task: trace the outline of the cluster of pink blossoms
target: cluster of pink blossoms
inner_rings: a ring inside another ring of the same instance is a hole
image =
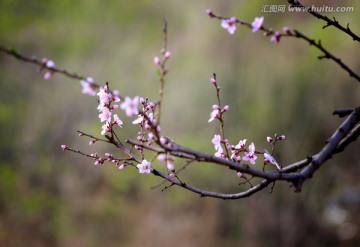
[[[155,120],[154,117],[155,103],[153,102],[148,102],[147,99],[140,97],[141,98],[136,98],[136,101],[140,101],[139,102],[142,106],[142,110],[141,114],[138,114],[136,119],[132,122],[135,125],[139,125],[142,130],[138,133],[137,140],[141,142],[146,142],[150,145],[152,144],[155,139],[155,136],[152,129],[154,127],[156,128],[155,131],[159,132],[161,127],[153,125]],[[129,100],[129,104],[128,107],[131,108],[131,105]],[[130,111],[128,108],[128,113],[130,113]],[[145,131],[149,131],[148,133]]]
[[[212,10],[207,9],[206,12],[210,17],[214,17],[219,19],[221,18],[221,27],[227,30],[230,34],[234,34],[236,30],[236,24],[246,24],[244,21],[240,20],[235,17],[224,19],[215,15],[212,11]],[[271,35],[270,41],[274,43],[279,43],[280,41],[280,37],[285,34],[286,35],[290,33],[290,31],[288,27],[284,27],[283,30],[283,34],[281,32],[277,31],[269,31],[271,32],[266,31],[264,35],[269,36]],[[254,21],[251,24],[252,32],[256,32],[262,29],[263,29],[263,27],[264,17],[262,16],[260,17],[255,17]]]
[[[208,121],[208,122],[212,122],[214,120],[218,118],[220,118],[221,114],[228,111],[229,110],[229,106],[227,105],[224,106],[222,110],[219,105],[213,105],[212,107],[212,111],[210,115],[210,117]]]
[[[255,164],[257,159],[257,154],[264,154],[264,166],[268,163],[273,163],[278,169],[282,169],[279,165],[269,152],[266,149],[265,152],[260,152],[256,151],[255,144],[251,143],[247,149],[245,145],[247,140],[247,139],[240,140],[237,145],[230,145],[228,139],[225,139],[220,135],[216,133],[211,141],[216,151],[214,154],[217,157],[228,159],[237,162],[244,161],[248,161],[252,164]],[[211,122],[217,119],[223,124],[224,120],[222,115],[229,110],[229,106],[225,105],[221,110],[221,106],[216,104],[212,106],[212,111],[209,118],[208,122]],[[266,141],[272,145],[272,152],[274,151],[276,142],[280,140],[284,140],[285,136],[276,134],[274,139],[268,136]],[[217,84],[215,73],[214,75],[210,80],[210,81],[215,87],[218,92],[220,89]],[[238,177],[242,177],[242,173],[238,173]],[[261,19],[256,21],[261,23]],[[239,155],[243,152],[243,156]],[[220,98],[219,103],[220,105]]]
[[[232,17],[228,19],[223,19],[221,22],[221,27],[222,27],[227,30],[230,34],[234,34],[236,30],[236,23],[243,23],[240,21],[235,17]],[[264,18],[265,17],[256,17],[252,23],[251,22],[252,32],[255,32],[261,29],[263,24]]]
[[[223,144],[226,149],[231,152],[231,156],[230,159],[237,162],[240,162],[241,160],[248,161],[252,164],[255,164],[255,160],[257,159],[255,146],[253,142],[248,146],[248,150],[245,146],[247,139],[240,140],[238,144],[234,146],[229,144],[227,139],[223,140],[222,140],[220,135],[215,134],[213,140],[212,138],[212,142],[216,151],[215,156],[217,157],[226,158],[226,154],[223,149],[222,144]],[[240,156],[240,153],[244,153],[243,157]]]
[[[235,145],[230,145],[227,139],[222,140],[221,135],[215,134],[211,141],[216,151],[214,155],[217,157],[227,158],[227,154],[224,150],[224,148],[231,153],[230,159],[236,162],[244,161],[248,161],[252,164],[256,164],[257,154],[264,154],[264,165],[270,163],[274,165],[279,169],[281,169],[280,165],[276,161],[272,155],[271,155],[266,149],[264,153],[256,151],[255,144],[251,143],[247,149],[245,145],[247,140],[247,139],[240,140],[238,144],[234,146]],[[271,143],[273,150],[276,142],[285,139],[285,135],[275,135],[274,141],[271,137],[267,137],[267,142]],[[243,156],[239,155],[243,152]]]
[[[118,105],[114,104],[112,105],[113,102],[120,102],[120,97],[119,99],[118,91],[115,90],[111,93],[107,84],[105,87],[101,87],[98,93],[97,94],[99,98],[99,104],[97,108],[100,112],[99,117],[101,122],[105,122],[106,123],[102,126],[102,130],[101,134],[103,135],[107,132],[111,132],[112,130],[113,125],[117,125],[121,127],[123,123],[115,113],[112,117],[112,112],[113,110],[118,108]]]

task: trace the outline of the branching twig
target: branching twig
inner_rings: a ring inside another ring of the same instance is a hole
[[[42,61],[34,57],[31,58],[19,53],[13,48],[9,49],[2,46],[0,46],[0,52],[2,52],[8,55],[12,56],[17,59],[25,62],[34,64],[38,66],[43,69],[50,71],[53,73],[57,73],[62,74],[67,77],[78,80],[86,80],[86,78],[75,73],[70,72],[64,69],[59,69],[55,67],[46,67]],[[93,87],[98,88],[100,87],[98,83],[93,82],[92,85]]]
[[[261,25],[258,30],[264,31],[265,36],[267,36],[276,35],[276,39],[279,41],[281,37],[292,37],[304,40],[305,41],[311,45],[315,47],[323,53],[325,55],[317,57],[320,59],[324,59],[324,58],[332,60],[336,63],[343,69],[349,73],[350,77],[351,77],[355,78],[359,83],[360,81],[360,75],[356,73],[340,59],[335,56],[322,46],[320,39],[317,43],[314,39],[310,38],[296,30],[288,30],[285,32],[281,33],[265,27]],[[211,18],[213,18],[221,20],[228,20],[231,18],[225,17],[223,17],[215,14],[211,11],[209,11],[208,14]],[[235,22],[236,23],[243,25],[249,28],[253,28],[251,24],[243,20],[236,19]]]
[[[356,41],[360,42],[360,37],[350,30],[349,24],[345,27],[340,24],[336,19],[334,16],[332,20],[326,16],[322,15],[315,11],[311,8],[307,7],[303,5],[298,1],[295,2],[297,3],[292,3],[293,8],[294,7],[301,8],[307,8],[308,10],[307,12],[317,18],[325,21],[326,23],[327,24],[323,26],[323,30],[324,29],[330,26],[333,26],[338,29],[350,36],[355,41]]]
[[[290,37],[294,37],[302,39],[306,41],[311,45],[314,46],[322,52],[324,53],[324,56],[320,56],[317,58],[322,59],[328,59],[332,60],[336,63],[343,69],[349,73],[350,77],[352,77],[356,79],[356,80],[360,82],[360,76],[347,66],[342,60],[338,58],[333,55],[322,46],[320,39],[317,43],[315,40],[309,38],[303,34],[296,30],[294,30],[294,35],[287,35]]]

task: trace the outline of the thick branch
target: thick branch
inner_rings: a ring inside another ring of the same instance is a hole
[[[321,165],[327,160],[332,157],[332,155],[344,149],[346,145],[350,144],[353,140],[353,138],[347,138],[348,134],[356,139],[360,135],[359,127],[355,125],[357,125],[360,121],[360,106],[346,119],[328,140],[326,144],[323,148],[315,157],[309,164],[309,165],[300,172],[301,178],[300,184],[302,184],[305,179],[311,178],[315,171],[320,168]],[[354,127],[355,127],[355,131],[351,132]]]

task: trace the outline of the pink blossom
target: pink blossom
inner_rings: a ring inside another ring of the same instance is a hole
[[[141,164],[138,164],[137,167],[139,169],[139,173],[150,173],[151,171],[151,163],[144,159]]]
[[[282,30],[284,33],[289,34],[291,33],[289,28],[288,27],[284,27]]]
[[[225,112],[227,112],[229,109],[229,105],[226,105],[224,106],[222,111]]]
[[[256,161],[257,157],[255,153],[255,147],[254,143],[251,143],[249,146],[249,150],[245,152],[245,157],[244,155],[243,160],[248,161],[252,164],[255,164],[255,159]]]
[[[42,62],[44,66],[45,67],[49,69],[55,68],[55,63],[53,61],[46,58],[44,58],[43,57]],[[50,79],[52,76],[54,72],[52,71],[48,71],[44,74],[43,78],[46,80]],[[42,68],[39,69],[42,70]]]
[[[154,121],[154,115],[151,111],[148,115],[147,113],[148,120],[145,121],[145,128],[149,130],[151,129],[151,123],[155,122]]]
[[[123,111],[124,109],[126,114],[129,118],[130,117],[134,116],[138,114],[138,110],[139,98],[140,97],[136,96],[132,99],[129,97],[125,97],[125,98],[124,102],[120,105],[120,107]]]
[[[111,130],[111,126],[107,121],[102,127],[101,135],[103,135],[107,132],[110,132]]]
[[[156,128],[156,132],[160,133],[161,129],[160,125],[157,125]]]
[[[49,71],[45,73],[43,77],[45,80],[48,80],[52,77],[53,73],[54,72]]]
[[[239,142],[235,147],[235,149],[242,150],[240,149],[245,149],[245,146],[247,139],[242,139],[244,140],[240,140]]]
[[[82,88],[82,92],[83,94],[87,94],[91,96],[95,96],[96,95],[96,91],[94,86],[93,83],[94,82],[92,77],[87,77],[86,80],[80,80],[80,81]]]
[[[213,111],[214,110],[220,110],[220,106],[215,104],[212,106]]]
[[[102,113],[98,115],[100,116],[99,117],[102,123],[103,122],[105,121],[109,122],[111,121],[111,117],[112,113],[111,112],[108,108],[104,107],[102,110]]]
[[[244,177],[243,176],[243,173],[239,172],[237,172],[237,176],[240,178]]]
[[[149,105],[148,105],[150,109],[155,109],[155,103],[154,102],[150,102]]]
[[[96,158],[94,165],[99,166],[97,165],[102,165],[104,163],[104,159],[100,158],[98,158],[97,160]]]
[[[61,145],[61,147],[64,151],[65,150],[69,147],[66,145]]]
[[[160,137],[160,142],[162,145],[166,145],[168,142],[167,138],[163,137]]]
[[[222,136],[218,135],[215,134],[213,139],[212,140],[213,145],[214,143],[215,150],[219,150],[217,149],[221,148],[221,137]]]
[[[167,158],[165,157],[168,156],[164,153],[162,153],[157,156],[157,160],[162,161],[166,161]]]
[[[281,167],[280,166],[273,157],[267,150],[265,150],[264,157],[264,164],[266,164],[270,162],[271,163],[277,167],[277,169],[279,169],[280,171]]]
[[[111,110],[118,109],[119,106],[117,105],[111,105],[110,108]]]
[[[268,143],[272,143],[272,138],[271,137],[267,137],[267,141]]]
[[[156,65],[160,65],[161,61],[159,57],[155,56],[157,57],[154,57],[154,62]]]
[[[118,92],[118,90],[114,90],[113,89],[112,94],[110,94],[112,98],[111,99],[112,102],[120,102],[119,90]]]
[[[214,155],[217,157],[224,157],[224,152],[222,147],[220,146],[217,150],[217,151]]]
[[[219,113],[219,109],[216,109],[212,111],[210,115],[210,117],[208,121],[208,122],[212,122],[215,118],[218,118],[220,114]]]
[[[175,160],[175,158],[164,153],[157,155],[157,160],[161,161],[165,161],[166,163],[167,169],[173,171],[175,167],[173,163]]]
[[[175,167],[176,166],[172,163],[170,162],[167,162],[166,166],[167,164],[167,169],[171,171],[174,171]]]
[[[144,120],[144,117],[142,115],[138,115],[138,118],[136,119],[131,123],[136,124],[142,125]]]
[[[150,142],[155,140],[155,135],[151,132],[149,133],[148,134],[148,139]]]
[[[272,36],[270,40],[272,41],[270,42],[276,43],[276,44],[280,42],[281,34],[280,32],[276,31],[273,36]]]
[[[207,15],[209,15],[211,17],[214,15],[212,10],[208,9],[206,11]]]
[[[276,139],[279,140],[284,140],[286,138],[285,135],[279,135],[281,136],[277,136]]]
[[[255,32],[262,28],[263,20],[264,22],[264,17],[256,17],[252,23],[251,25],[252,27],[252,32]]]
[[[229,19],[223,19],[221,23],[221,26],[225,29],[231,34],[234,34],[236,30],[237,17],[236,19],[236,17],[232,17]]]
[[[233,150],[232,153],[231,158],[230,156],[231,159],[236,161],[239,162],[241,161],[241,156],[240,156],[238,151]]]
[[[55,63],[51,60],[47,60],[45,64],[46,67],[49,68],[54,68],[55,67]]]
[[[118,168],[119,170],[120,168],[120,170],[125,168],[127,165],[128,164],[125,163],[121,164]]]
[[[171,54],[171,52],[170,51],[166,51],[164,55],[164,57],[166,60],[170,58]]]
[[[100,103],[101,105],[105,105],[109,104],[112,99],[112,95],[108,92],[108,88],[105,86],[103,89],[101,86],[100,90],[97,94],[99,98]]]
[[[113,118],[114,118],[113,124],[116,124],[120,127],[122,127],[123,122],[120,120],[117,114],[114,114]]]

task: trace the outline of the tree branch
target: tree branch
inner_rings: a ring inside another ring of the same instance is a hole
[[[336,19],[334,16],[332,20],[326,16],[322,15],[315,11],[311,8],[303,5],[298,1],[294,2],[295,1],[289,1],[289,3],[291,3],[293,7],[307,8],[308,10],[307,12],[317,18],[322,20],[326,22],[326,25],[323,26],[323,30],[324,29],[330,26],[333,26],[338,29],[350,36],[355,41],[356,41],[360,42],[360,37],[350,30],[349,24],[345,27],[340,24]]]

